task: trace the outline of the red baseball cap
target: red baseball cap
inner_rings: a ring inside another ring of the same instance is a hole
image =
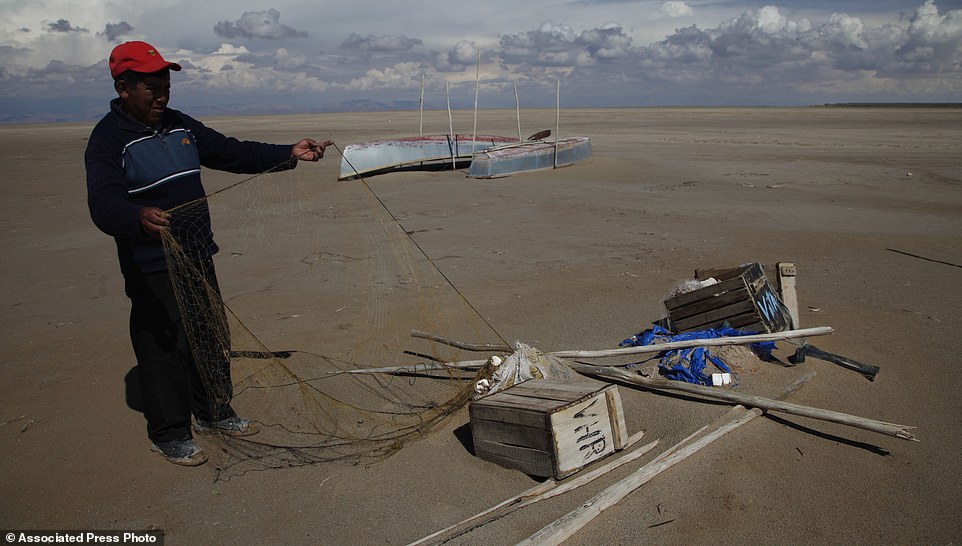
[[[179,72],[182,68],[180,64],[166,61],[156,49],[148,43],[140,41],[129,41],[115,47],[109,57],[109,65],[111,76],[115,78],[124,72],[130,70],[140,73],[152,73],[168,68]]]

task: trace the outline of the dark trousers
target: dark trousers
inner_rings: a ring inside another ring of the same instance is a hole
[[[202,376],[190,346],[171,280],[167,271],[147,274],[126,274],[125,291],[131,301],[130,336],[136,358],[148,436],[155,443],[191,437],[191,416],[208,421],[235,416],[229,404],[231,389],[229,346],[206,351],[201,355],[204,372]],[[205,298],[209,287],[216,292],[215,305],[204,303],[206,311],[192,318],[191,329],[194,336],[214,338],[214,328],[227,328],[212,260],[194,263],[201,275],[184,286],[183,296],[190,299]]]

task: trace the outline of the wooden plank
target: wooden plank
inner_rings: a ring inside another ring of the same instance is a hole
[[[532,427],[500,421],[491,421],[476,419],[471,421],[472,438],[476,441],[486,441],[518,446],[549,452],[553,447],[549,431],[540,427]]]
[[[670,318],[674,321],[686,318],[742,301],[751,300],[751,294],[746,286],[740,287],[707,299],[701,300],[688,305],[676,308],[669,311]]]
[[[625,415],[619,391],[616,386],[610,385],[604,391],[611,421],[612,434],[615,450],[621,450],[626,446],[628,439],[625,419]]]
[[[676,332],[683,332],[694,329],[699,326],[708,327],[712,327],[721,324],[726,320],[745,315],[752,316],[757,320],[758,318],[755,314],[755,307],[751,300],[743,300],[743,301],[692,317],[687,318],[676,322],[673,318],[672,322]]]
[[[721,310],[727,310],[728,316],[748,312],[754,312],[756,308],[751,296],[747,289],[730,293],[731,297],[720,297],[716,300],[707,301],[690,307],[683,308],[679,314],[672,310],[669,315],[673,325],[686,321],[696,323],[707,323],[715,320],[711,315]]]
[[[606,383],[590,379],[571,380],[563,381],[544,379],[530,379],[511,388],[525,390],[531,388],[547,388],[553,390],[573,392],[591,393],[606,387]]]
[[[529,398],[553,402],[555,406],[561,406],[575,402],[604,387],[600,385],[587,392],[584,388],[576,390],[565,390],[555,389],[548,387],[527,387],[526,385],[530,380],[525,383],[504,391],[515,396],[521,396]]]
[[[528,397],[513,393],[511,388],[483,398],[475,402],[476,405],[485,406],[514,408],[518,409],[545,412],[567,402],[552,400],[548,400],[537,398]]]
[[[491,421],[496,421],[546,429],[548,426],[546,415],[544,413],[518,409],[492,406],[480,405],[477,403],[470,403],[469,408],[470,420],[481,419]]]
[[[778,281],[781,299],[784,304],[789,311],[792,321],[792,328],[796,329],[800,328],[798,300],[796,290],[796,278],[797,272],[794,263],[783,262],[777,264],[778,270]]]
[[[721,282],[739,276],[744,268],[740,267],[736,267],[734,268],[715,268],[699,269],[695,271],[695,279],[702,281],[706,280],[709,278],[713,278]]]
[[[748,332],[756,332],[764,334],[767,331],[765,325],[759,321],[757,315],[752,314],[739,317],[734,317],[728,320],[729,325],[733,328]]]
[[[475,453],[482,458],[508,468],[516,469],[531,475],[543,477],[550,477],[554,472],[554,467],[550,454],[538,450],[516,446],[511,446],[482,440],[475,442]]]
[[[716,284],[672,297],[665,300],[666,307],[670,313],[673,309],[694,303],[701,300],[715,297],[716,294],[721,294],[740,287],[744,286],[744,282],[739,276]]]

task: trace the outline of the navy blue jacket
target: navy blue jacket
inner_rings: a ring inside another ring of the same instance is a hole
[[[166,211],[188,203],[193,207],[190,230],[178,230],[178,218],[185,215],[173,214],[170,228],[192,258],[210,257],[219,250],[213,240],[209,213],[201,180],[201,166],[236,173],[254,174],[293,168],[298,162],[290,157],[293,145],[278,145],[239,140],[225,136],[177,110],[166,109],[156,130],[141,123],[123,112],[118,99],[113,99],[109,113],[96,125],[89,138],[85,156],[89,208],[91,217],[98,228],[115,239],[122,272],[126,274],[159,272],[167,268],[161,241],[146,234],[141,227],[139,215],[142,208],[152,206]]]

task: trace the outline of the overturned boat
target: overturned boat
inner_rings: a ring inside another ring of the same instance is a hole
[[[504,145],[519,143],[517,138],[489,135],[475,135],[456,134],[452,135],[434,135],[378,140],[348,145],[344,149],[342,157],[339,180],[345,180],[367,175],[409,168],[423,169],[453,167],[459,162],[470,161],[477,152]]]
[[[571,137],[553,141],[539,140],[509,144],[489,148],[474,154],[467,177],[476,178],[497,178],[523,172],[562,167],[590,157],[592,153],[590,137]]]

